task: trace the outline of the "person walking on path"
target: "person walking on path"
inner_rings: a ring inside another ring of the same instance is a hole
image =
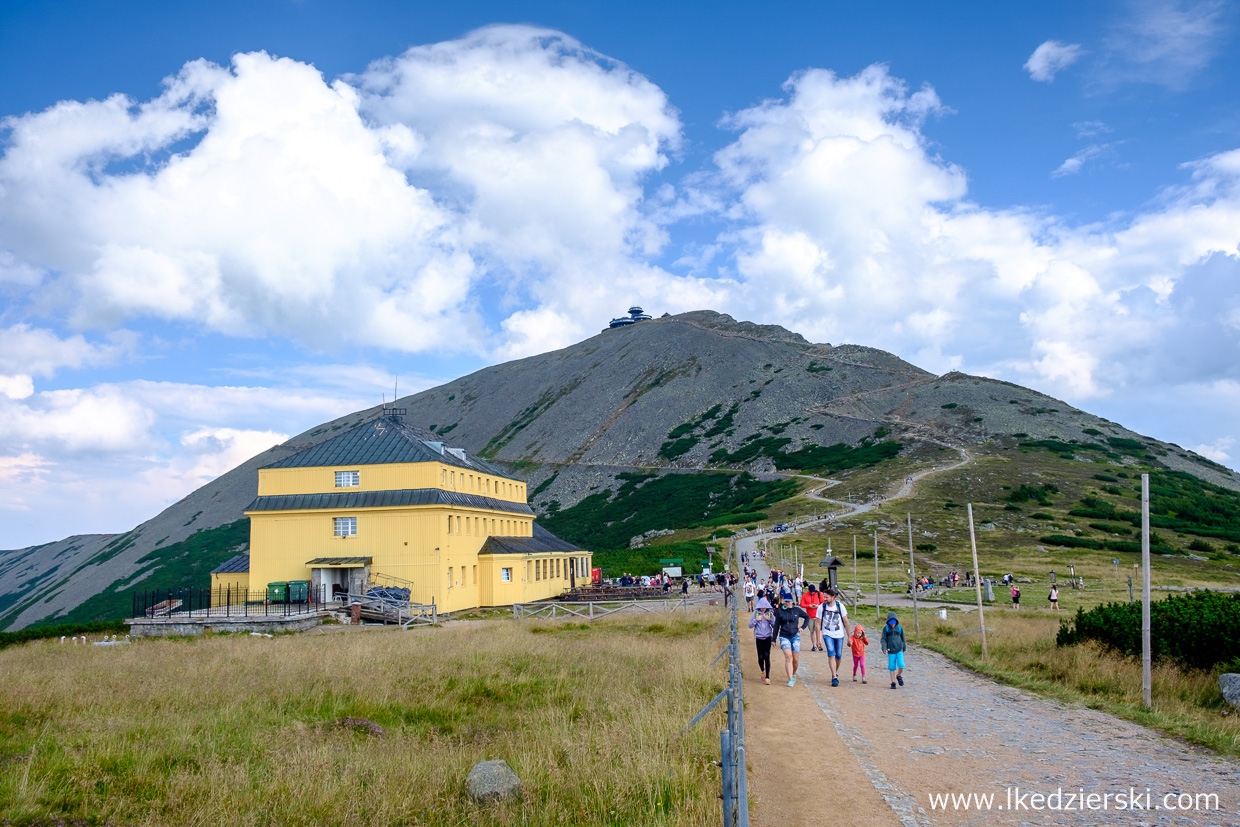
[[[839,685],[838,674],[846,638],[849,633],[850,624],[847,617],[847,611],[842,602],[838,600],[834,589],[828,588],[824,596],[824,603],[818,608],[821,616],[822,633],[832,678],[831,684],[834,688]]]
[[[753,629],[756,643],[759,667],[762,674],[764,684],[769,685],[771,661],[770,655],[773,635],[775,631],[775,619],[774,612],[769,601],[764,597],[759,599],[748,625]]]
[[[1018,610],[1021,593],[1020,589],[1013,583],[1011,587],[1011,595],[1013,608]]]
[[[818,608],[822,603],[824,598],[813,584],[809,584],[807,591],[802,594],[799,604],[810,617],[811,631],[811,651],[822,650],[824,647],[820,619],[818,615]]]
[[[854,625],[853,632],[849,639],[849,643],[853,656],[853,681],[856,683],[858,666],[861,672],[861,683],[866,684],[865,660],[866,648],[869,643],[863,626],[859,623]]]
[[[753,581],[747,577],[745,581],[744,590],[744,594],[746,602],[746,610],[752,612],[754,609],[754,600],[756,592],[756,588]]]
[[[1059,591],[1056,585],[1052,584],[1049,591],[1048,597],[1052,610],[1057,611],[1059,610]]]
[[[904,685],[902,674],[905,667],[905,655],[906,643],[903,630],[899,624],[894,612],[889,612],[880,640],[880,649],[888,658],[888,669],[891,679],[890,688],[896,690],[898,681],[899,687]]]
[[[799,655],[801,647],[801,639],[798,623],[801,629],[807,628],[809,624],[809,615],[802,609],[794,605],[791,594],[781,597],[781,607],[775,611],[775,619],[780,649],[783,651],[789,688],[795,685],[799,663]]]

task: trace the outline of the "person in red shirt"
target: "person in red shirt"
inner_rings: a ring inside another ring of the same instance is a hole
[[[808,614],[812,628],[812,633],[811,637],[812,643],[811,651],[821,651],[825,649],[821,626],[821,620],[818,615],[818,608],[822,603],[824,598],[813,584],[809,584],[807,591],[803,593],[800,602],[800,606]]]

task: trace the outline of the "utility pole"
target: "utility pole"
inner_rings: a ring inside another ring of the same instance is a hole
[[[915,633],[919,633],[919,625],[917,595],[917,588],[913,550],[913,539],[911,525],[911,513],[906,512],[908,529],[908,537],[910,560],[910,576],[911,592],[913,600]]]
[[[981,582],[971,503],[967,504],[974,572],[974,577],[983,657],[988,659],[988,653],[982,596]]]
[[[1142,524],[1142,545],[1141,549],[1143,573],[1142,590],[1142,623],[1141,627],[1142,643],[1142,704],[1148,710],[1152,705],[1151,633],[1151,583],[1150,560],[1149,474],[1142,474],[1141,516]]]

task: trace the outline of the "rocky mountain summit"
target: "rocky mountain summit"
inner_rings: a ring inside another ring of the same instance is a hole
[[[434,431],[447,442],[506,466],[528,480],[536,507],[552,501],[565,508],[632,469],[684,472],[723,467],[770,473],[800,468],[798,457],[820,457],[823,447],[872,445],[876,439],[898,440],[901,444],[976,445],[1033,440],[1134,440],[1157,454],[1162,465],[1240,490],[1240,476],[1182,448],[1152,440],[1043,394],[1009,383],[957,373],[936,376],[882,350],[852,345],[815,344],[781,327],[742,322],[712,311],[697,311],[608,330],[567,348],[487,368],[396,402],[410,421]],[[51,544],[0,552],[0,629],[17,629],[36,623],[86,619],[127,606],[127,589],[152,584],[206,585],[205,572],[246,543],[242,511],[257,494],[257,469],[333,436],[341,429],[382,414],[378,406],[323,423],[240,465],[124,535],[79,535]]]

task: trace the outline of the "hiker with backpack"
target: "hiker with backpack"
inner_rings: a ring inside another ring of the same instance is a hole
[[[770,603],[767,598],[763,597],[757,601],[757,606],[748,624],[754,631],[758,657],[759,669],[762,674],[764,684],[770,685],[770,669],[771,663],[770,652],[775,629],[775,623],[774,612]]]
[[[846,607],[838,599],[838,592],[829,586],[825,591],[823,604],[818,607],[818,613],[821,619],[821,633],[831,673],[831,686],[839,687],[838,673],[847,636],[850,631]]]
[[[893,690],[897,689],[897,681],[900,687],[905,684],[902,676],[905,666],[905,657],[906,643],[903,630],[894,612],[889,612],[880,640],[880,649],[888,658],[888,668],[891,679],[890,688]]]
[[[1021,594],[1021,590],[1013,583],[1011,587],[1011,591],[1012,605],[1014,609],[1019,609],[1019,603]]]

